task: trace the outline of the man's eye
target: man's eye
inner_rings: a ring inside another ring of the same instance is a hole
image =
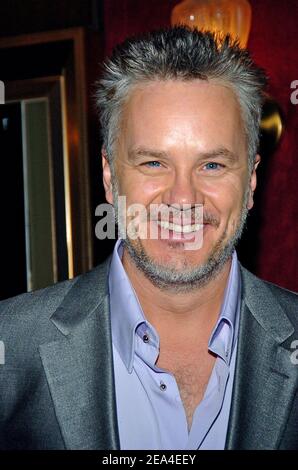
[[[204,169],[211,170],[217,170],[222,168],[224,166],[220,164],[215,162],[210,162],[208,163],[204,166]]]
[[[162,166],[161,165],[160,162],[156,161],[148,161],[150,162],[146,162],[145,165],[146,166],[153,168]]]

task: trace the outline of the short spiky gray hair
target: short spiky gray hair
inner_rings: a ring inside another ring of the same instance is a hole
[[[186,81],[196,79],[217,81],[231,87],[237,96],[240,106],[246,135],[249,161],[249,167],[252,168],[259,142],[259,128],[266,78],[263,70],[254,64],[247,50],[241,49],[236,41],[232,40],[230,36],[219,37],[209,32],[203,32],[183,26],[178,26],[169,29],[153,32],[140,37],[129,39],[115,48],[111,57],[104,65],[104,72],[102,78],[98,83],[97,95],[97,101],[102,129],[104,146],[109,160],[112,161],[113,156],[120,130],[121,114],[124,105],[136,85],[156,80],[181,80]]]

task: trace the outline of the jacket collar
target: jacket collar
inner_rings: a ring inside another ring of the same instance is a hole
[[[270,284],[261,281],[243,268],[241,270],[243,287],[237,357],[231,409],[226,445],[226,449],[277,449],[280,443],[282,432],[287,421],[297,382],[297,368],[290,361],[290,351],[283,347],[282,343],[288,339],[293,333],[294,329],[278,300]]]
[[[40,346],[40,354],[53,401],[57,418],[66,449],[120,449],[116,412],[115,393],[109,310],[109,302],[107,290],[107,277],[109,261],[73,281],[72,287],[51,319],[63,335],[61,340]]]

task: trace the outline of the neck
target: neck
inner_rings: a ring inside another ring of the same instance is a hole
[[[231,266],[231,259],[229,259],[220,272],[205,285],[185,293],[173,293],[172,291],[162,290],[153,284],[135,265],[126,249],[124,249],[122,262],[125,270],[136,293],[143,310],[146,318],[155,328],[160,336],[164,332],[168,338],[172,331],[177,341],[177,332],[183,341],[186,339],[190,340],[194,331],[200,331],[208,338],[217,320],[221,306]]]

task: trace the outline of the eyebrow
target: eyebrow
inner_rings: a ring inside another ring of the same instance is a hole
[[[238,160],[238,156],[233,152],[224,147],[219,148],[209,152],[204,152],[200,154],[200,158],[205,159],[210,159],[223,158],[231,161],[234,162]]]
[[[229,160],[233,162],[237,161],[238,159],[237,155],[233,152],[224,147],[220,147],[217,149],[215,149],[209,152],[202,152],[198,154],[198,158],[202,160],[222,158]],[[137,158],[147,157],[157,159],[164,158],[168,158],[167,152],[157,150],[148,148],[138,147],[140,148],[131,149],[128,153],[129,159],[133,160]]]
[[[154,150],[155,149],[141,148],[137,148],[135,149],[129,150],[128,153],[129,159],[134,159],[140,157],[146,157],[159,159],[160,158],[166,158],[169,156],[166,152]]]

